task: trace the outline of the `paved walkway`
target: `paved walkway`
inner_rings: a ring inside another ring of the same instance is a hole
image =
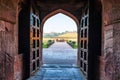
[[[65,42],[57,42],[52,45],[47,49],[43,49],[43,63],[46,64],[77,64],[77,49],[74,49]]]
[[[63,42],[56,42],[47,49],[43,49],[43,63],[44,63],[38,72],[30,78],[27,80],[85,80],[80,70],[76,65],[77,61],[77,50],[70,47],[67,43]]]

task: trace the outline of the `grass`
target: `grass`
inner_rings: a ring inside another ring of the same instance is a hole
[[[71,40],[67,42],[72,48],[77,49],[78,47],[77,42],[73,41],[72,42]]]
[[[78,48],[78,45],[76,43],[73,48],[76,49]]]
[[[42,48],[48,48],[48,46],[47,42],[43,42]]]
[[[49,46],[48,47],[48,42],[43,42],[42,48],[48,48]],[[77,49],[78,47],[77,43],[73,45],[72,48]]]
[[[43,48],[47,48],[51,46],[49,45],[51,45],[55,42],[52,40],[48,40],[47,42],[43,42],[42,47]]]

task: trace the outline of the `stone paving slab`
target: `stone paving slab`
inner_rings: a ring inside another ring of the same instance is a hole
[[[81,72],[80,69],[76,66],[77,62],[77,49],[74,49],[65,42],[56,42],[47,49],[43,49],[43,64],[40,69],[35,75],[31,76],[28,80],[85,80],[84,77]]]
[[[42,55],[43,59],[43,63],[46,64],[77,64],[77,49],[74,49],[65,42],[56,42],[48,48],[47,49],[43,49],[43,57]]]
[[[29,80],[85,80],[83,75],[80,71],[78,67],[74,65],[65,65],[61,64],[63,65],[53,64],[54,65],[50,64],[46,64],[41,67],[41,68],[35,75],[28,79]]]

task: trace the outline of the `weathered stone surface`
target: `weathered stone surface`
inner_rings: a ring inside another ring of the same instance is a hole
[[[104,54],[105,58],[105,72],[107,79],[108,80],[119,80],[120,79],[119,74],[120,76],[120,40],[119,42],[120,36],[120,26],[119,28],[120,23],[114,23],[116,24],[112,24],[110,25],[105,27],[105,47],[104,45],[105,49],[105,56]]]
[[[32,76],[28,79],[26,80],[85,80],[85,78],[82,73],[77,66],[73,65],[65,64],[61,65],[63,64],[45,64],[43,65],[42,65],[41,69],[34,75]]]
[[[120,19],[120,3],[119,5],[120,1],[118,0],[103,0],[103,7],[104,11],[103,9],[104,13],[103,16],[105,17],[103,17],[105,25],[107,25],[115,22]]]
[[[0,69],[1,72],[0,73],[1,74],[3,75],[0,75],[1,80],[13,80],[14,69],[13,65],[14,67],[14,40],[13,40],[11,32],[1,31],[0,34],[0,66],[1,64]]]
[[[12,1],[11,0],[7,1],[9,0],[1,0],[0,3],[0,21],[1,19],[8,22],[15,23],[16,19],[16,11],[17,7],[15,6],[14,5]]]
[[[23,6],[24,2],[24,0],[19,0],[20,2],[17,3],[18,0],[4,0],[0,0],[0,73],[0,80],[1,80],[1,78],[4,78],[4,80],[13,80],[13,76],[15,80],[21,80],[22,78],[22,63],[23,63],[22,59],[22,55],[18,55],[18,51],[17,53],[18,47],[16,46],[18,43],[17,39],[18,37],[18,24],[16,24],[16,22],[18,23],[18,16],[17,12],[20,12],[16,10],[18,5],[19,7],[20,8],[25,6]],[[103,20],[103,26],[104,38],[103,42],[104,46],[104,54],[101,58],[100,56],[100,66],[101,74],[100,79],[103,80],[120,80],[120,40],[120,0],[101,0],[102,2],[103,16],[102,14]],[[85,3],[84,0],[79,0],[81,1],[75,0],[71,0],[73,1],[68,3],[66,2],[70,0],[64,1],[65,0],[60,1],[60,0],[58,2],[56,1],[52,1],[54,2],[48,1],[47,3],[47,0],[43,1],[35,0],[38,2],[37,4],[42,10],[40,18],[42,19],[49,13],[54,11],[55,10],[62,8],[62,9],[67,11],[74,15],[79,19],[80,19],[81,12],[80,9],[81,8],[83,7]],[[4,58],[5,54],[7,56],[6,62],[4,66],[3,64],[5,59]],[[6,54],[7,54],[13,58],[8,57]],[[64,3],[65,3],[63,7],[63,5],[60,5]],[[55,3],[56,5],[52,4]],[[51,6],[55,5],[54,6],[54,7]],[[35,8],[38,9],[40,8]],[[23,3],[21,3],[22,1]],[[75,11],[74,9],[75,7]],[[16,37],[16,41],[15,39]],[[14,62],[13,60],[14,58]],[[6,74],[6,78],[5,76]],[[59,2],[61,3],[58,3]],[[4,68],[5,67],[7,68]]]
[[[14,55],[16,51],[15,47],[16,46],[14,45],[18,43],[15,43],[14,37],[15,39],[14,32],[15,32],[14,29],[16,21],[16,14],[17,4],[17,0],[0,0],[0,55],[1,59],[0,62],[2,61],[3,63],[0,63],[0,65],[2,65],[4,63],[4,66],[1,66],[0,70],[1,72],[0,73],[2,72],[3,75],[0,76],[4,78],[0,79],[1,80],[13,80],[14,78]],[[17,66],[16,64],[17,68],[19,65]],[[3,71],[1,71],[2,70],[3,68]],[[1,56],[2,55],[4,56]]]
[[[0,31],[5,31],[5,22],[1,20],[0,21]]]
[[[99,59],[100,59],[100,78],[98,79],[102,80],[106,80],[105,69],[105,62],[104,57],[101,56]]]
[[[105,68],[104,68],[106,73],[107,74],[105,74],[107,78],[110,78],[107,80],[112,80],[113,76],[114,72],[113,74],[114,68],[113,64],[114,65],[112,62],[113,62],[113,26],[110,25],[110,26],[105,27],[105,42],[104,49],[105,63]]]
[[[20,55],[15,56],[14,65],[14,80],[22,80],[22,73],[23,69],[22,71],[23,65],[22,67],[23,63],[23,59],[22,54]]]
[[[114,63],[115,71],[114,69],[115,73],[114,77],[116,77],[113,79],[117,80],[120,80],[120,22],[113,25],[114,26],[113,29],[114,31],[113,36],[114,40],[113,45],[114,52],[113,50],[114,59]]]
[[[119,74],[120,76],[120,53],[119,55],[120,51],[120,40],[119,42],[120,36],[120,26],[119,28],[120,24],[120,3],[119,5],[120,1],[118,0],[103,0],[103,20],[105,21],[103,21],[105,25],[104,28],[104,33],[105,31],[104,35],[105,39],[104,40],[104,49],[105,65],[105,72],[106,80],[118,80],[120,79]]]

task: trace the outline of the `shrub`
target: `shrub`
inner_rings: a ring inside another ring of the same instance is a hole
[[[73,48],[77,48],[76,42],[74,41],[70,41],[72,40],[66,42]]]

